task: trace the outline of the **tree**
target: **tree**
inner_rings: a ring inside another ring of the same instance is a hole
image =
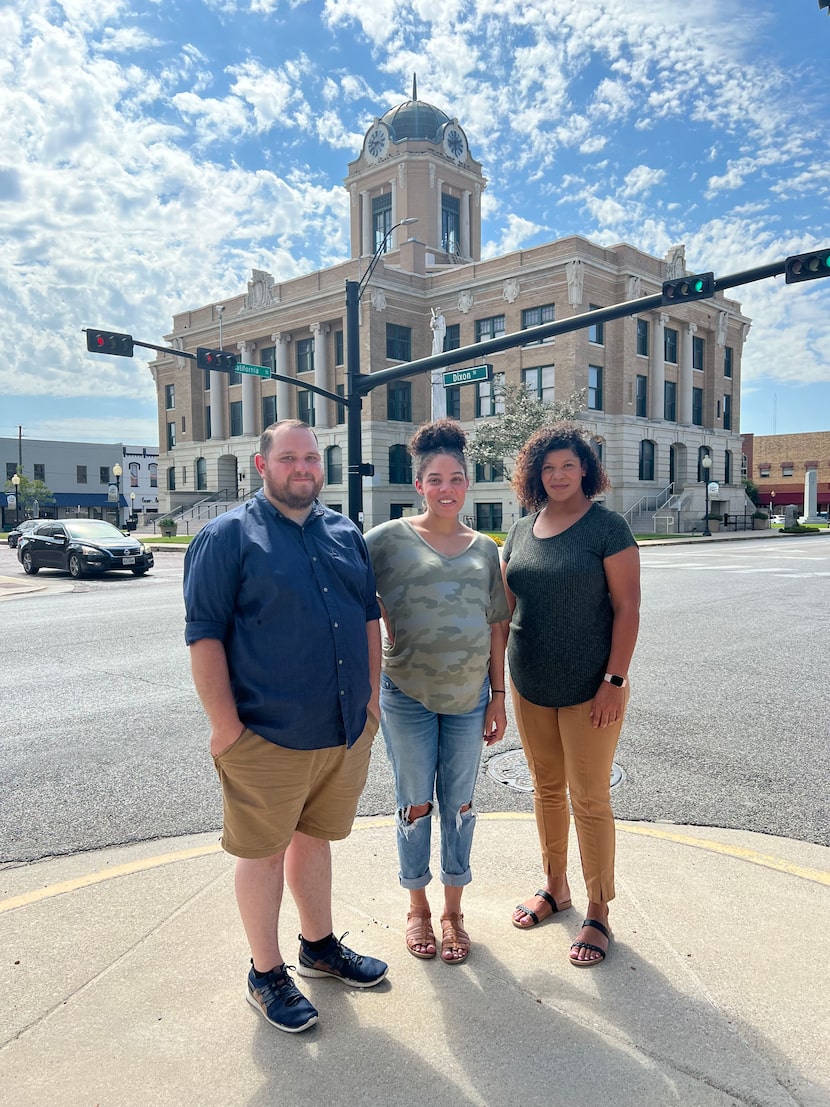
[[[747,478],[742,478],[742,484],[747,496],[756,507],[758,507],[759,501],[759,489],[751,479]]]
[[[53,503],[54,497],[51,491],[42,480],[31,480],[22,473],[18,471],[20,482],[17,489],[20,516],[32,515],[34,502],[36,499],[40,506]],[[5,486],[6,493],[15,493],[15,487],[9,479]]]
[[[585,406],[587,390],[576,392],[561,402],[546,403],[538,399],[523,384],[505,384],[499,383],[494,385],[494,393],[498,402],[503,403],[504,413],[478,425],[473,440],[468,449],[469,456],[475,464],[504,465],[505,478],[510,477],[506,462],[508,458],[514,459],[531,434],[539,428],[559,421],[576,419]]]

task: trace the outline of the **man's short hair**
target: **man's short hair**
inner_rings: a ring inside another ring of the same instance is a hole
[[[317,437],[315,431],[304,421],[297,419],[284,419],[276,422],[265,428],[261,436],[260,442],[259,453],[263,458],[267,458],[269,452],[272,444],[274,435],[280,430],[284,428],[306,429],[310,431],[317,442]]]

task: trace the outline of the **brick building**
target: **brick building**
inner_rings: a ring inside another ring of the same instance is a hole
[[[816,471],[817,487],[817,511],[830,511],[830,431],[760,436],[749,434],[743,435],[743,449],[745,474],[759,489],[759,503],[779,513],[789,504],[797,505],[800,514],[807,508],[804,501],[805,477],[809,471]]]

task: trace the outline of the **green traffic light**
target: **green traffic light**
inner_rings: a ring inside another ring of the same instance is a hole
[[[699,293],[703,291],[704,287],[704,281],[699,278],[694,281],[693,288],[695,292]]]

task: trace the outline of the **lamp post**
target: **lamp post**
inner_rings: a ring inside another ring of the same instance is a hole
[[[15,494],[15,526],[19,526],[19,492],[20,478],[19,474],[15,472],[10,479],[13,485]]]
[[[116,481],[117,492],[116,507],[116,526],[120,526],[120,481],[123,470],[120,464],[116,463],[113,467],[112,471]]]
[[[346,331],[347,349],[346,354],[347,444],[348,466],[347,486],[350,519],[363,531],[363,502],[362,479],[367,472],[362,460],[361,418],[362,398],[360,390],[359,302],[391,235],[398,227],[418,223],[417,217],[409,217],[390,227],[378,245],[364,275],[359,281],[346,280]]]
[[[136,495],[133,491],[130,494],[130,521],[134,530],[137,521],[135,511],[135,503]]]
[[[703,536],[711,536],[711,532],[709,522],[709,478],[712,461],[711,456],[707,454],[702,457],[701,462],[705,487],[705,514]]]

